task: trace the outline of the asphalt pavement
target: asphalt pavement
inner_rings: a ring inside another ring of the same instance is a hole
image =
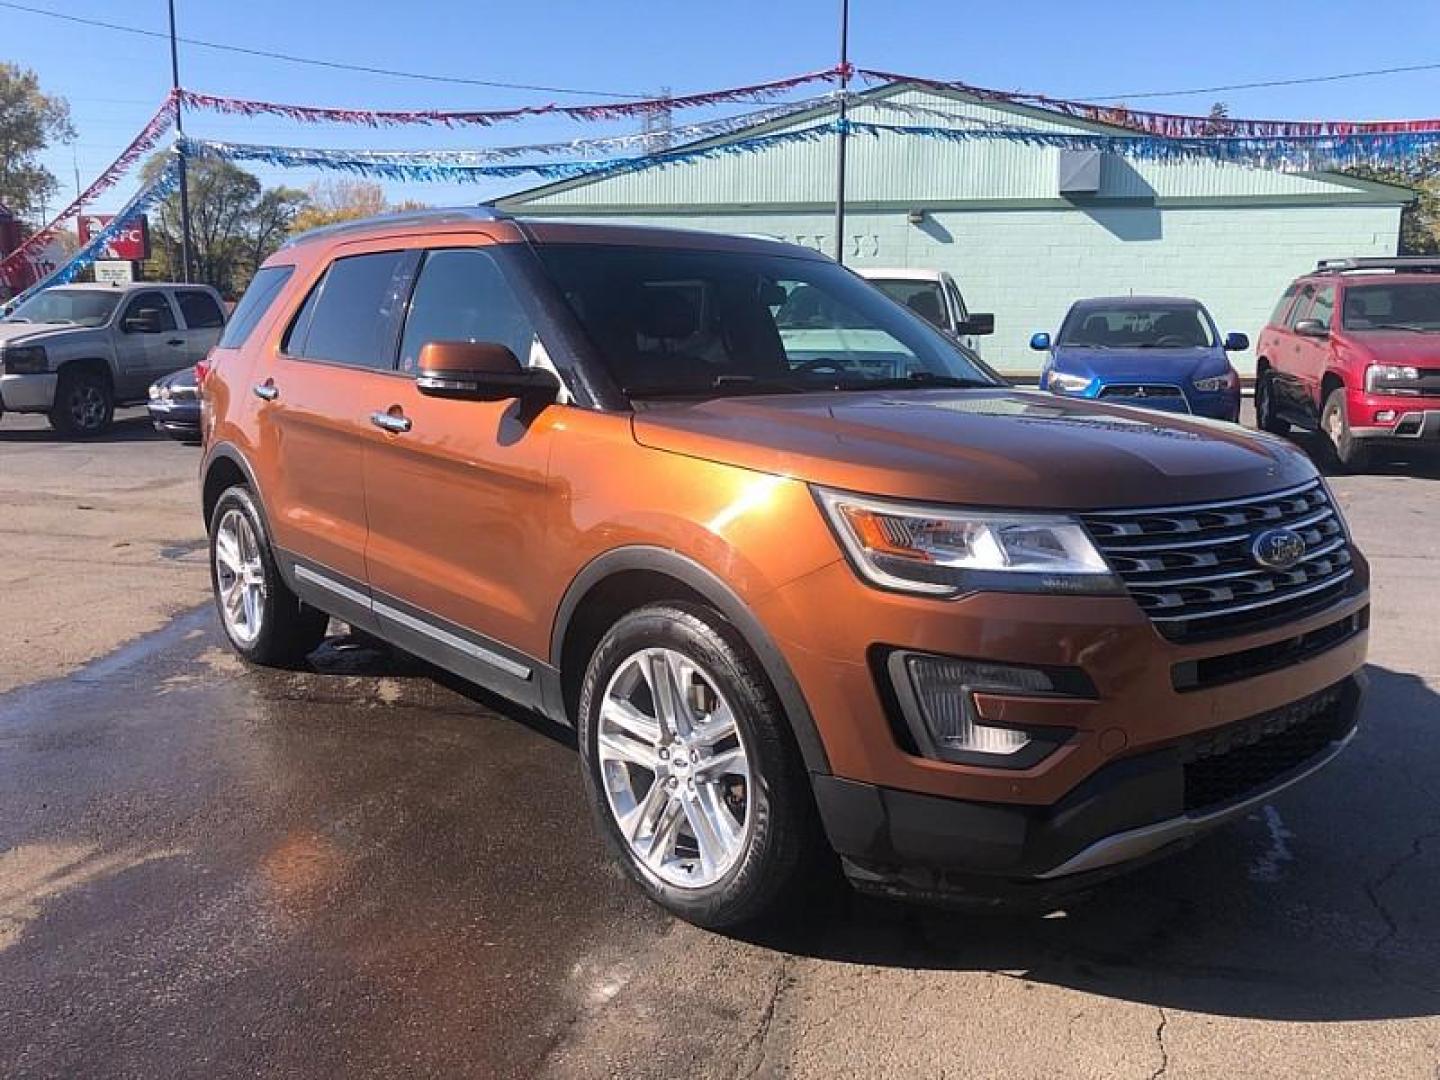
[[[982,915],[835,896],[783,924],[741,938],[681,925],[639,897],[609,862],[590,823],[569,734],[363,638],[333,637],[302,671],[249,670],[226,650],[205,595],[198,513],[185,517],[196,454],[150,437],[134,418],[103,451],[55,442],[22,420],[0,424],[0,575],[0,642],[26,639],[28,620],[85,630],[85,651],[0,643],[0,797],[0,1076],[480,1076],[1427,1077],[1440,1065],[1440,800],[1440,649],[1433,616],[1440,594],[1439,468],[1430,461],[1332,481],[1375,571],[1371,688],[1360,736],[1333,766],[1186,853],[1143,870],[1050,915]],[[101,603],[108,550],[125,591],[145,599],[130,612]],[[44,590],[35,576],[99,578]]]

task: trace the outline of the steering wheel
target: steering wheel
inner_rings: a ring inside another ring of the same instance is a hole
[[[1192,344],[1191,340],[1183,335],[1177,334],[1172,334],[1159,337],[1154,344],[1155,347],[1186,347]]]

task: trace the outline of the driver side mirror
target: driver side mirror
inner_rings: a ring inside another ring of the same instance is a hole
[[[1031,350],[1042,351],[1048,351],[1051,347],[1051,336],[1046,332],[1038,332],[1032,335],[1029,343]]]
[[[957,324],[956,333],[962,335],[984,336],[993,334],[995,328],[994,313],[980,313],[970,312],[968,319]]]
[[[416,384],[420,392],[429,396],[488,401],[497,401],[515,398],[548,403],[556,399],[559,391],[559,382],[553,373],[544,368],[525,368],[506,345],[490,342],[432,341],[421,347]]]
[[[155,334],[161,332],[161,327],[159,313],[153,309],[146,309],[127,315],[123,320],[121,329],[125,333]]]
[[[1243,351],[1249,348],[1250,343],[1247,335],[1239,332],[1230,332],[1224,339],[1223,347],[1225,351]]]
[[[1326,338],[1329,334],[1328,328],[1320,320],[1312,319],[1305,319],[1298,321],[1293,328],[1296,335],[1315,338]]]

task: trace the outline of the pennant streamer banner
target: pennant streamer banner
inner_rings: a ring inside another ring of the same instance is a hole
[[[839,81],[842,69],[834,68],[762,83],[687,95],[606,102],[576,106],[546,105],[484,110],[372,110],[323,107],[216,96],[181,89],[180,100],[187,108],[243,116],[273,116],[306,123],[357,124],[376,128],[399,126],[482,127],[528,118],[555,117],[586,121],[604,121],[666,114],[676,110],[730,103],[764,101],[805,85]]]
[[[38,251],[56,234],[64,223],[77,216],[85,205],[90,204],[115,185],[144,155],[155,147],[175,122],[176,112],[175,97],[168,97],[140,133],[96,180],[42,228],[30,236],[13,252],[0,262],[0,271],[16,266],[29,252]]]
[[[963,93],[983,100],[1031,106],[1083,120],[1123,127],[1167,138],[1227,137],[1232,138],[1276,138],[1347,137],[1355,135],[1406,134],[1440,131],[1440,118],[1360,121],[1342,120],[1297,121],[1186,115],[1132,109],[1125,106],[1077,101],[1024,92],[1009,92],[979,87],[956,81],[945,81],[862,68],[857,73],[867,80],[885,83],[898,82]]]
[[[179,157],[173,155],[166,164],[114,217],[104,228],[93,234],[88,242],[70,260],[17,296],[12,303],[18,304],[42,289],[71,282],[80,271],[92,265],[110,243],[118,238],[128,225],[147,212],[161,200],[179,188]]]

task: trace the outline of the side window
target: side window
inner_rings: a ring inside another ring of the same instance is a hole
[[[1327,285],[1317,291],[1306,317],[1320,322],[1324,329],[1328,330],[1332,327],[1335,298],[1335,286]]]
[[[1273,311],[1268,321],[1269,325],[1278,326],[1285,325],[1285,317],[1299,288],[1298,284],[1292,283],[1285,291]]]
[[[1314,285],[1305,285],[1301,291],[1290,312],[1287,326],[1292,329],[1301,319],[1309,317],[1307,313],[1315,293]]]
[[[400,368],[407,373],[416,371],[421,349],[429,341],[493,342],[508,346],[522,363],[528,365],[535,336],[533,325],[513,292],[500,265],[491,253],[480,249],[433,250],[426,256],[409,306],[400,351]]]
[[[219,342],[219,347],[226,349],[241,347],[272,305],[282,288],[292,275],[294,268],[290,266],[274,266],[260,269],[255,275],[227,325]]]
[[[198,290],[182,290],[176,292],[175,296],[183,318],[188,329],[211,329],[223,326],[224,318],[221,308],[210,293]]]
[[[386,252],[340,258],[333,262],[321,282],[312,291],[287,333],[281,348],[291,356],[380,370],[393,369],[393,321],[402,301],[408,262],[408,252]]]
[[[150,324],[145,332],[165,332],[177,329],[177,325],[170,302],[162,291],[146,291],[138,294],[130,300],[122,316],[121,326],[123,330],[131,320],[140,320]]]

